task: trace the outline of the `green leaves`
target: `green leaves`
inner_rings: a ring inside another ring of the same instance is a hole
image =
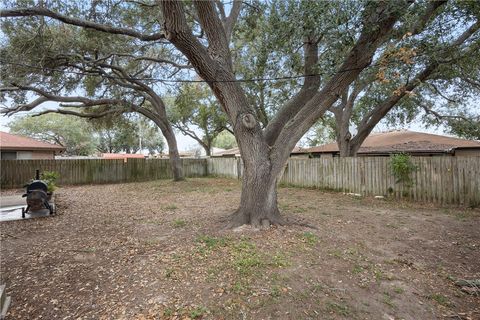
[[[413,180],[411,176],[417,169],[417,166],[413,164],[412,160],[410,155],[403,153],[399,153],[391,156],[390,159],[390,163],[391,169],[393,174],[396,179],[396,183],[403,183],[406,187],[411,187],[413,183]]]
[[[28,116],[17,118],[8,124],[12,133],[32,137],[46,142],[58,144],[66,147],[66,155],[91,155],[95,150],[96,142],[92,134],[93,130],[86,120],[84,119],[56,114],[47,114],[37,117],[32,117]]]
[[[197,140],[205,148],[210,149],[213,141],[220,132],[224,130],[228,122],[227,116],[222,110],[219,104],[205,83],[188,83],[181,86],[173,102],[169,104],[168,113],[169,119],[175,128]],[[198,137],[193,130],[193,126],[198,128],[202,131],[202,136]]]

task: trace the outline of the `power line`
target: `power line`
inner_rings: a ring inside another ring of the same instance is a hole
[[[132,77],[128,80],[141,81],[150,81],[172,83],[229,83],[240,82],[244,83],[248,82],[271,81],[281,81],[298,79],[326,75],[331,76],[335,74],[323,73],[313,73],[315,74],[286,76],[276,77],[266,77],[246,79],[224,80],[209,80],[197,79],[199,80],[191,79],[174,79],[152,78],[142,78]],[[46,70],[66,74],[76,74],[85,76],[90,75],[89,73],[71,70],[70,71],[57,69],[46,67],[42,67],[14,62],[0,60],[4,64],[25,67],[40,70]],[[340,70],[335,73],[340,73],[359,70],[375,66],[376,65],[371,65],[364,68],[355,68]],[[110,79],[125,80],[125,78],[112,75],[98,75]]]

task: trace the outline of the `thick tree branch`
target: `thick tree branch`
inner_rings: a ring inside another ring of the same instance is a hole
[[[80,108],[104,105],[121,105],[125,106],[130,104],[125,100],[107,98],[101,99],[92,99],[80,96],[62,96],[53,94],[45,91],[39,88],[28,86],[15,85],[16,90],[31,91],[41,96],[29,103],[16,106],[12,108],[6,108],[1,110],[0,112],[6,115],[10,115],[19,112],[24,111],[28,111],[32,110],[42,104],[49,101],[55,102],[59,102],[62,107],[75,107]]]
[[[277,151],[279,157],[286,157],[282,152],[286,144],[289,150],[293,149],[296,142],[300,139],[325,111],[329,109],[347,87],[357,78],[361,71],[369,65],[377,49],[388,37],[395,23],[403,13],[410,5],[410,1],[393,2],[368,2],[364,17],[364,27],[357,42],[353,47],[336,73],[325,85],[322,90],[314,95],[301,109],[293,118],[286,123],[284,127],[278,135],[274,147]]]
[[[268,144],[272,146],[274,143],[276,138],[281,130],[290,119],[316,94],[320,84],[320,76],[315,74],[315,68],[318,62],[318,46],[317,42],[313,40],[313,36],[305,40],[304,47],[305,56],[304,73],[306,76],[302,87],[298,93],[288,101],[285,104],[268,124],[265,130],[265,136]]]
[[[396,90],[391,96],[371,110],[362,120],[358,128],[358,131],[356,135],[351,141],[353,146],[358,149],[366,138],[385,115],[406,95],[412,92],[417,87],[429,78],[441,64],[437,61],[433,61],[423,69],[413,80]],[[454,48],[459,46],[469,39],[480,27],[480,21],[478,21],[470,27],[458,37],[455,41],[449,45]]]
[[[162,0],[160,3],[165,20],[165,30],[167,39],[173,43],[188,59],[194,66],[198,74],[209,84],[225,111],[229,116],[232,123],[236,122],[239,111],[235,109],[229,110],[230,104],[226,102],[227,97],[224,93],[225,90],[219,88],[221,82],[225,82],[222,87],[228,87],[235,96],[241,95],[239,85],[234,83],[235,79],[233,72],[227,68],[219,61],[212,58],[205,47],[194,37],[191,30],[188,26],[185,16],[183,3],[179,1]],[[238,98],[245,100],[244,96]],[[230,60],[229,65],[232,65]]]
[[[113,114],[119,114],[124,112],[128,112],[130,110],[126,110],[119,112],[121,111],[117,109],[107,110],[102,112],[88,113],[79,112],[71,110],[61,109],[50,109],[48,110],[42,111],[32,115],[32,117],[35,117],[50,113],[54,113],[66,115],[71,115],[84,118],[93,119],[105,117],[105,116]]]
[[[234,0],[233,3],[230,14],[224,21],[224,25],[227,42],[228,43],[230,42],[233,31],[235,25],[241,10],[242,2],[241,0]]]
[[[43,16],[52,18],[62,22],[68,24],[95,30],[112,34],[124,35],[136,38],[145,41],[152,41],[164,39],[165,35],[163,33],[147,34],[143,34],[132,29],[119,27],[115,27],[107,25],[67,16],[55,12],[48,9],[37,7],[32,7],[28,8],[18,8],[2,10],[0,12],[0,17],[13,17],[36,16]]]
[[[50,100],[44,97],[40,97],[29,103],[16,106],[15,107],[7,108],[6,107],[1,109],[0,112],[6,116],[9,116],[18,112],[29,111]]]
[[[208,49],[211,57],[215,60],[220,60],[222,66],[228,66],[230,72],[232,69],[232,65],[226,32],[224,26],[218,16],[212,1],[195,0],[194,2],[202,29],[204,30],[208,40],[209,47]]]

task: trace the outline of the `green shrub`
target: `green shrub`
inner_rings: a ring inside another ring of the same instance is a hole
[[[59,177],[59,173],[54,171],[45,171],[41,173],[40,178],[43,181],[47,184],[47,189],[50,193],[56,190],[57,188],[56,181]]]
[[[405,186],[410,187],[414,184],[411,176],[413,172],[417,171],[417,166],[413,164],[412,160],[410,155],[403,153],[399,153],[391,156],[390,161],[391,169],[393,174],[396,179],[396,183],[403,183]]]

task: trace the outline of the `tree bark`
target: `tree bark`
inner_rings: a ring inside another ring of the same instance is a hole
[[[169,150],[169,158],[173,176],[173,181],[180,181],[184,180],[183,169],[182,163],[179,155],[178,150],[176,138],[172,127],[168,121],[166,115],[165,108],[161,99],[158,102],[157,99],[151,99],[152,106],[153,106],[156,112],[152,112],[151,110],[141,107],[136,109],[136,111],[153,121],[160,129],[167,142]]]
[[[172,131],[168,130],[161,130],[167,142],[169,150],[169,156],[170,164],[173,174],[173,181],[180,181],[184,180],[183,169],[182,162],[179,155],[177,144],[175,136]]]
[[[204,148],[206,152],[206,156],[210,157],[211,155],[211,148],[210,144],[206,147],[204,147]]]
[[[166,124],[160,117],[156,117],[152,114],[144,112],[148,110],[138,111],[156,123],[159,128],[160,128],[169,148],[169,159],[174,181],[180,181],[184,180],[182,161],[181,161],[178,149],[176,138],[172,128],[168,122]]]
[[[229,225],[232,228],[246,224],[249,224],[255,227],[267,227],[271,225],[283,225],[285,222],[281,215],[277,205],[277,175],[273,170],[272,162],[266,162],[258,160],[252,162],[244,161],[244,167],[241,198],[239,207],[232,216]]]

